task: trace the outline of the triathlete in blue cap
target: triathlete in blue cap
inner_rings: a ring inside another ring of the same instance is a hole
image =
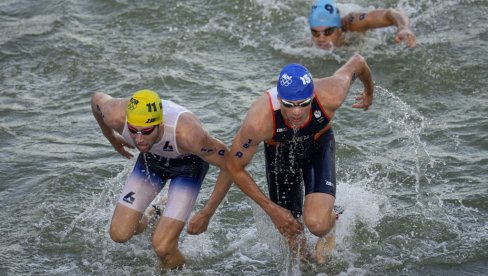
[[[227,167],[238,187],[253,200],[268,214],[278,231],[287,238],[291,249],[301,248],[305,250],[301,254],[307,254],[303,232],[305,226],[318,238],[316,259],[319,264],[325,261],[321,250],[327,241],[326,236],[335,225],[335,215],[333,211],[336,190],[335,143],[331,122],[337,109],[343,104],[355,79],[359,78],[364,87],[364,91],[356,97],[357,102],[351,107],[367,110],[372,103],[374,87],[371,72],[364,58],[357,53],[335,72],[333,76],[314,80],[309,72],[304,66],[297,64],[290,64],[284,67],[278,78],[277,85],[263,93],[251,106],[243,123],[234,140],[227,162]],[[261,190],[245,167],[251,161],[261,142],[264,142],[269,199]]]
[[[395,39],[397,43],[404,43],[409,47],[416,47],[416,37],[410,29],[408,16],[398,10],[390,9],[379,9],[368,12],[358,13],[360,12],[353,12],[346,15],[341,18],[339,10],[333,0],[317,0],[312,6],[308,20],[312,36],[312,42],[319,48],[327,49],[340,46],[344,44],[342,34],[345,32],[364,32],[370,29],[386,27],[395,25],[397,28]]]

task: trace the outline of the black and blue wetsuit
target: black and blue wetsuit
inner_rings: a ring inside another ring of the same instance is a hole
[[[304,195],[301,182],[303,178],[305,195],[311,193],[326,193],[335,197],[336,189],[335,146],[334,134],[330,128],[330,119],[316,98],[313,98],[309,119],[301,128],[294,129],[288,125],[282,115],[277,97],[276,89],[272,89],[267,91],[274,117],[274,132],[272,140],[265,142],[266,173],[270,200],[291,211],[296,218],[302,216]]]

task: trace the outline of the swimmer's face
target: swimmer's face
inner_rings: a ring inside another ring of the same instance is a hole
[[[309,98],[304,100],[292,101],[280,99],[280,102],[282,113],[286,119],[287,122],[293,127],[299,127],[303,125],[308,119],[310,113],[312,98]]]
[[[341,34],[341,29],[336,27],[332,27],[320,26],[321,27],[317,27],[311,28],[312,40],[315,45],[319,48],[325,49],[329,49],[335,46],[338,46],[338,44]]]
[[[160,125],[140,127],[128,124],[129,133],[135,144],[137,148],[140,152],[148,152],[152,147],[154,143],[158,140],[160,131]]]

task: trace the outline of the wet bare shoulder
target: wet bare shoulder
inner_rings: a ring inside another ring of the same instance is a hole
[[[107,126],[120,132],[123,127],[125,123],[126,117],[126,111],[128,100],[128,98],[114,98],[109,95],[102,93],[95,93],[92,97],[92,104],[98,113],[102,116],[103,120]]]
[[[271,106],[270,100],[267,93],[264,93],[251,105],[245,118],[242,126],[241,131],[249,135],[252,135],[257,142],[266,140],[272,138],[274,126],[273,113]]]
[[[203,144],[205,144],[208,134],[204,128],[202,124],[195,114],[190,112],[186,112],[179,115],[176,131],[176,140],[179,148],[182,153],[196,153]]]

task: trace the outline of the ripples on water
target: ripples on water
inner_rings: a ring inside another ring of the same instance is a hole
[[[482,275],[487,269],[487,154],[486,48],[488,37],[486,20],[487,6],[486,1],[378,1],[360,0],[338,3],[343,13],[380,7],[400,7],[410,15],[419,46],[414,50],[393,44],[394,28],[378,30],[356,39],[353,46],[330,52],[306,47],[309,1],[285,1],[263,0],[229,2],[213,1],[170,2],[162,1],[72,1],[3,1],[0,5],[0,56],[2,89],[0,95],[0,171],[1,225],[0,274],[93,275],[158,275],[155,255],[150,246],[150,233],[143,234],[122,245],[112,243],[107,231],[113,208],[132,163],[118,156],[102,136],[90,110],[89,99],[91,91],[104,91],[122,98],[141,88],[154,88],[164,97],[185,105],[200,117],[209,131],[229,145],[252,101],[262,92],[273,85],[281,67],[290,62],[304,63],[316,78],[331,75],[355,50],[364,55],[373,71],[376,86],[375,103],[367,113],[352,109],[353,95],[361,90],[360,84],[354,84],[350,98],[336,115],[334,127],[337,143],[338,190],[337,203],[347,209],[337,224],[337,249],[329,267],[299,267],[290,259],[268,217],[233,187],[205,233],[198,236],[182,236],[180,248],[188,258],[188,266],[174,275],[413,275]],[[265,179],[263,154],[259,152],[248,168],[263,189]],[[211,168],[198,202],[199,209],[210,193],[218,171]]]

